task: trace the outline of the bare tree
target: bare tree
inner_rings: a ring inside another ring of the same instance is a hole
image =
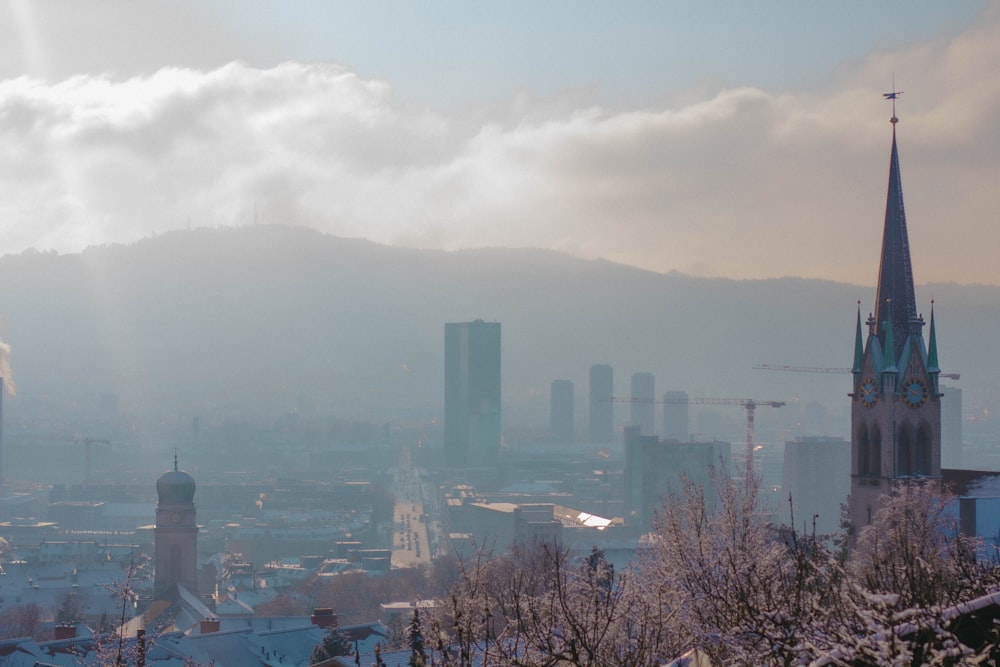
[[[598,549],[578,560],[560,546],[539,542],[526,546],[515,546],[510,554],[498,556],[483,551],[464,569],[451,597],[450,625],[453,630],[448,642],[438,641],[439,652],[445,653],[451,641],[459,646],[455,662],[463,667],[477,660],[480,664],[521,666],[550,665],[627,667],[652,664],[670,654],[675,647],[666,642],[666,625],[661,615],[667,607],[637,588],[631,572],[618,573]],[[434,628],[447,627],[448,623],[440,623]]]
[[[750,469],[743,470],[743,478],[734,478],[720,465],[711,471],[714,494],[706,494],[704,488],[689,479],[683,479],[681,492],[670,497],[656,518],[651,547],[642,563],[647,591],[653,591],[670,606],[669,618],[674,636],[685,637],[715,661],[724,664],[797,665],[828,649],[826,628],[840,620],[843,571],[821,538],[777,525],[774,510],[762,503],[760,478]],[[707,500],[713,495],[717,500],[712,507]]]
[[[20,637],[31,637],[37,635],[42,619],[42,609],[35,603],[11,606],[0,611],[0,639],[8,639]]]
[[[964,640],[960,619],[964,604],[997,589],[1000,577],[995,558],[984,551],[982,540],[961,534],[953,511],[954,499],[931,482],[907,481],[886,494],[870,525],[861,530],[855,547],[850,553],[847,566],[853,586],[850,590],[853,614],[841,628],[836,655],[857,665],[940,665],[997,664],[1000,635],[995,624],[988,623],[974,634],[975,641]]]
[[[872,593],[898,595],[897,605],[903,608],[951,605],[982,594],[991,585],[998,583],[994,559],[983,557],[981,540],[961,534],[953,508],[954,498],[938,489],[934,483],[909,482],[900,485],[885,496],[870,525],[862,529],[848,564],[856,580]]]
[[[796,529],[793,515],[786,523],[777,521],[778,510],[763,503],[760,479],[750,469],[733,478],[721,466],[711,472],[712,494],[690,480],[665,503],[637,567],[619,572],[596,550],[581,558],[551,544],[537,543],[500,556],[484,550],[462,565],[445,613],[432,620],[429,645],[437,647],[441,665],[539,667],[604,665],[630,667],[659,664],[691,647],[706,653],[714,664],[791,666],[804,664],[849,666],[997,664],[1000,659],[1000,631],[988,614],[975,615],[976,604],[1000,605],[993,597],[976,598],[997,589],[1000,579],[994,559],[985,558],[982,543],[959,535],[947,498],[929,486],[908,485],[891,494],[850,553],[831,550],[844,542]]]

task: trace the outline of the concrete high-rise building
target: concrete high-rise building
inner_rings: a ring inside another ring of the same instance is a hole
[[[958,469],[965,466],[963,455],[962,415],[962,389],[955,387],[941,386],[941,436],[942,468]]]
[[[597,364],[590,367],[589,382],[589,426],[588,435],[590,443],[609,444],[614,441],[614,403],[613,368],[608,364]]]
[[[645,372],[635,372],[631,378],[631,425],[639,428],[642,435],[656,435],[655,420],[656,405],[655,388],[655,378],[653,373]]]
[[[173,590],[177,585],[197,595],[197,544],[198,528],[194,501],[195,481],[188,473],[178,470],[175,456],[174,469],[163,474],[156,482],[158,498],[156,509],[156,522],[154,531],[155,555],[154,599],[162,600],[175,596]]]
[[[691,439],[689,423],[689,395],[683,391],[668,391],[663,396],[663,440],[675,440],[679,442],[685,442]]]
[[[569,443],[574,441],[574,390],[573,383],[569,380],[555,380],[551,383],[550,416],[550,436],[559,443]]]
[[[495,461],[499,451],[501,436],[501,325],[497,322],[486,322],[478,319],[471,322],[445,324],[445,434],[444,447],[448,465],[484,465]]]
[[[625,432],[624,486],[626,522],[643,530],[652,528],[655,516],[660,510],[670,494],[679,494],[683,492],[682,479],[687,478],[703,490],[708,511],[714,511],[716,497],[711,478],[713,468],[730,466],[731,446],[729,442],[693,442],[659,441],[656,436],[641,435],[636,427],[626,427]]]
[[[860,307],[857,316],[853,370],[851,453],[851,519],[856,531],[870,523],[883,495],[896,486],[912,479],[941,483],[941,393],[938,382],[940,373],[933,306],[931,310],[927,345],[921,332],[925,323],[916,306],[896,140],[896,117],[893,113],[889,178],[876,300],[873,314],[867,320],[867,336],[863,336]]]
[[[816,534],[831,535],[840,531],[841,506],[847,500],[850,490],[851,445],[844,438],[827,437],[803,437],[785,443],[783,461],[781,497],[785,500],[791,497],[795,528],[810,534],[815,526]],[[787,502],[782,502],[778,515],[782,523],[789,525],[792,520]]]

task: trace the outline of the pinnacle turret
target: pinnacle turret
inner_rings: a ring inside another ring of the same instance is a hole
[[[936,333],[933,304],[932,300],[930,319],[929,340],[927,360],[927,369],[929,373],[934,374],[940,373],[938,357],[938,349],[936,337]]]
[[[860,300],[858,306],[854,361],[852,369],[852,372],[856,374],[860,373],[862,369],[864,350],[864,342],[862,336],[862,332],[860,316]]]

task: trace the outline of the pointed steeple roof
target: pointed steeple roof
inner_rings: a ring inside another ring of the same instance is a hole
[[[854,361],[852,369],[853,373],[860,373],[862,368],[864,349],[860,316],[860,300],[858,306],[857,322]]]
[[[931,301],[931,308],[927,367],[928,372],[933,373],[940,373],[938,358],[938,352],[936,338],[936,333],[934,316],[933,301]]]
[[[911,333],[920,334],[921,324],[917,318],[917,314],[904,207],[895,129],[897,120],[894,113],[892,119],[893,131],[888,188],[875,312],[875,329],[883,349],[903,350],[903,344]],[[894,340],[891,345],[886,341],[886,323],[891,320]],[[895,363],[896,359],[887,359],[887,363]]]

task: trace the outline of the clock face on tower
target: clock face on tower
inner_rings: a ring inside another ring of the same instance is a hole
[[[862,403],[867,407],[873,407],[878,399],[877,386],[873,378],[868,377],[862,380],[860,387],[860,396]]]
[[[910,407],[919,407],[926,401],[927,395],[927,388],[919,379],[910,378],[904,384],[902,390],[904,400]]]

